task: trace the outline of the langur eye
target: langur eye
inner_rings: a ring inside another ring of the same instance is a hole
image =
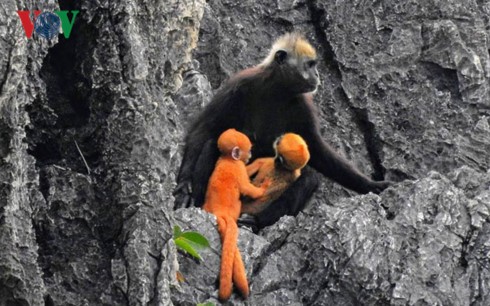
[[[275,54],[275,61],[280,64],[284,63],[287,57],[287,52],[283,50],[278,50]]]
[[[307,63],[308,67],[311,68],[315,67],[317,65],[317,61],[315,60],[309,60]]]
[[[283,155],[279,155],[278,157],[280,164],[284,165],[282,164],[284,164],[284,160],[282,156]]]

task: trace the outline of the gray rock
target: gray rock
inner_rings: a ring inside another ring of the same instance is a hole
[[[258,238],[246,229],[241,229],[238,245],[243,256],[251,284],[251,297],[245,302],[235,295],[231,301],[232,305],[272,305],[277,304],[322,305],[486,305],[489,301],[488,283],[490,258],[488,241],[485,237],[489,229],[488,217],[490,213],[489,188],[469,198],[457,184],[461,185],[463,172],[479,173],[462,167],[450,175],[457,179],[452,180],[434,171],[426,178],[415,181],[407,181],[389,189],[379,196],[372,194],[343,199],[332,206],[313,201],[308,209],[296,218],[285,217],[273,226],[268,228]],[[213,248],[203,253],[203,261],[198,263],[183,255],[179,255],[180,269],[186,278],[178,294],[172,295],[175,304],[194,303],[209,299],[215,301],[217,295],[215,282],[219,271],[220,244],[213,217],[198,209],[176,211],[176,218],[180,224],[187,225],[189,229],[207,234]],[[490,184],[490,174],[481,175],[483,185]]]
[[[207,301],[217,302],[217,281],[221,248],[213,217],[197,208],[173,212],[173,193],[186,126],[228,76],[261,61],[274,39],[285,31],[300,31],[315,45],[321,58],[319,68],[323,84],[316,94],[323,137],[364,172],[375,178],[403,181],[379,195],[358,195],[326,179],[306,210],[296,217],[287,216],[257,235],[242,227],[238,242],[251,284],[251,296],[247,301],[234,294],[229,305],[461,305],[484,306],[490,304],[490,162],[489,53],[490,5],[484,1],[301,1],[231,1],[227,0],[113,1],[103,0],[66,2],[21,0],[0,3],[0,183],[0,305],[193,305]],[[48,41],[35,35],[28,41],[15,11],[38,8],[46,11],[80,9],[71,37]],[[212,246],[203,252],[200,263],[177,251],[171,235],[175,225],[205,234]],[[176,274],[181,273],[186,281],[178,282]]]

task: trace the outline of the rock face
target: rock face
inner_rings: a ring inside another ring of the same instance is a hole
[[[322,205],[320,197],[303,213],[296,218],[284,217],[276,224],[268,228],[258,237],[242,227],[239,239],[239,246],[250,276],[252,295],[246,303],[250,305],[479,305],[487,305],[490,300],[488,285],[490,280],[489,261],[490,244],[488,240],[490,225],[487,220],[490,212],[490,173],[480,174],[466,166],[450,173],[449,178],[433,171],[424,179],[404,182],[384,192],[381,196],[371,195],[342,199],[333,206]],[[210,271],[218,271],[220,250],[219,237],[214,229],[214,218],[197,209],[176,211],[177,222],[190,229],[208,232],[214,249],[203,253],[203,262],[199,264],[185,257],[180,262],[182,272],[191,286],[183,285],[173,297],[173,301],[179,304],[202,301],[212,294],[212,299],[216,299],[215,275],[210,275]],[[240,298],[233,300],[234,304],[241,304]]]
[[[297,217],[286,217],[257,235],[242,227],[239,242],[251,284],[251,297],[245,301],[234,294],[229,305],[490,305],[490,69],[489,52],[490,4],[484,1],[314,1],[207,1],[202,0],[134,1],[55,1],[11,0],[0,3],[0,159],[0,305],[192,305],[207,301],[216,302],[220,247],[213,217],[196,208],[174,211],[172,194],[186,127],[191,117],[211,99],[214,90],[232,73],[261,61],[275,37],[287,31],[302,31],[319,51],[322,85],[316,95],[324,137],[360,169],[378,179],[385,178],[400,182],[380,195],[358,195],[326,179],[306,210]],[[16,10],[80,10],[69,39],[61,37],[50,42],[35,35],[27,40]],[[202,253],[203,261],[199,263],[176,251],[171,235],[173,224],[204,233],[213,246]],[[177,270],[185,277],[185,283],[176,281]]]

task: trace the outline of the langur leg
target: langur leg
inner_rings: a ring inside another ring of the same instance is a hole
[[[192,197],[194,201],[193,205],[199,207],[203,205],[209,179],[215,167],[217,159],[219,158],[219,152],[217,148],[216,141],[211,139],[207,141],[203,147],[199,157],[196,163],[192,178]]]
[[[269,206],[256,216],[257,224],[259,228],[262,228],[273,224],[283,216],[286,215],[296,216],[304,207],[313,194],[318,188],[320,184],[320,178],[318,173],[308,166],[303,169],[300,177],[275,201],[268,205]]]

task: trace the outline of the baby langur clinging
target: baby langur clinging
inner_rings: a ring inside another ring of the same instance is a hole
[[[319,75],[317,69],[317,55],[315,50],[299,33],[288,33],[277,40],[274,44],[269,54],[259,66],[266,70],[268,69],[276,72],[278,77],[277,81],[294,89],[295,93],[315,92],[319,83]]]
[[[247,167],[247,174],[250,176],[256,175],[252,183],[257,186],[262,184],[264,180],[270,181],[270,185],[263,196],[257,199],[243,202],[241,212],[253,215],[260,213],[282,194],[290,185],[300,177],[302,168],[306,165],[309,160],[310,156],[307,145],[303,139],[299,135],[292,133],[287,133],[277,139],[274,143],[274,148],[277,155],[273,158],[261,158],[257,159]]]

